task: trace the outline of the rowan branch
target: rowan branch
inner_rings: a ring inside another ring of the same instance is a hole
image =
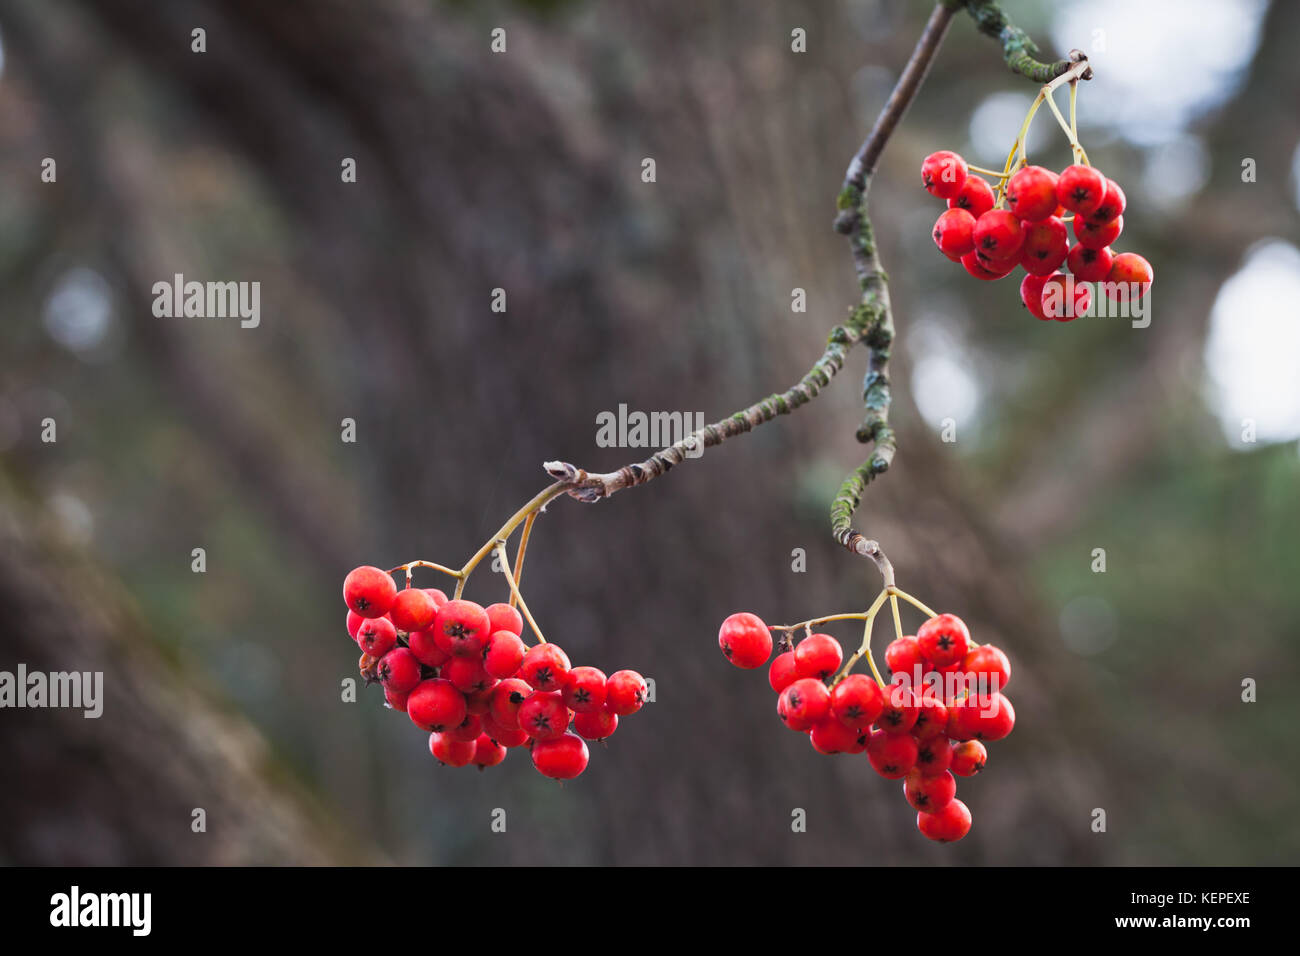
[[[1004,60],[1012,71],[1038,83],[1046,83],[1064,74],[1074,63],[1068,59],[1045,63],[1034,58],[1041,51],[1024,31],[1009,21],[997,2],[993,0],[966,0],[964,5],[979,31],[997,40],[1001,44]],[[961,3],[954,3],[954,7],[960,7]]]

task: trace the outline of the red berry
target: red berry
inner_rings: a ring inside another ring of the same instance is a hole
[[[1104,224],[1113,221],[1125,211],[1126,205],[1126,197],[1123,191],[1115,181],[1108,178],[1104,195],[1101,202],[1093,212],[1087,215],[1091,223]]]
[[[769,683],[775,693],[779,693],[792,683],[798,678],[797,668],[794,651],[786,651],[779,655],[773,660],[769,670]]]
[[[437,610],[433,625],[438,646],[450,655],[469,657],[480,655],[483,647],[491,636],[490,620],[482,607],[474,602],[456,599],[449,601]]]
[[[376,657],[382,657],[396,645],[397,637],[396,629],[392,621],[386,617],[365,619],[357,631],[356,640],[361,649],[371,656]]]
[[[505,747],[485,733],[476,738],[471,762],[482,768],[498,765],[505,759],[506,753]]]
[[[472,742],[476,740],[482,732],[482,720],[478,715],[467,714],[463,721],[453,729],[445,731],[446,735],[456,740]]]
[[[461,767],[467,765],[473,757],[475,750],[475,743],[455,740],[444,734],[433,732],[430,737],[430,750],[434,757],[446,766]]]
[[[351,571],[345,579],[343,591],[346,605],[353,611],[364,618],[376,618],[388,613],[397,594],[397,588],[392,578],[387,572],[372,566],[362,566]]]
[[[1099,224],[1077,217],[1073,222],[1073,227],[1076,238],[1080,244],[1088,248],[1098,249],[1112,245],[1122,232],[1124,221],[1122,216],[1108,222]]]
[[[954,798],[940,809],[932,813],[919,812],[917,818],[917,826],[920,832],[929,839],[942,843],[955,842],[961,839],[969,832],[971,825],[971,815],[969,809],[961,800]]]
[[[1113,254],[1109,248],[1093,249],[1084,246],[1080,243],[1071,248],[1067,258],[1068,269],[1081,281],[1098,282],[1106,279],[1112,266]]]
[[[518,634],[509,630],[501,629],[492,634],[484,648],[483,655],[483,666],[487,673],[494,678],[503,679],[514,675],[524,660],[527,649]]]
[[[968,777],[977,774],[984,768],[987,758],[987,751],[983,744],[978,740],[963,741],[952,748],[951,772],[959,776]]]
[[[1024,228],[1025,239],[1021,249],[1020,262],[1027,272],[1035,276],[1046,276],[1057,270],[1066,258],[1069,247],[1067,226],[1062,220],[1053,216],[1037,222],[1025,223]]]
[[[862,674],[851,674],[834,687],[830,699],[831,711],[837,721],[850,728],[864,728],[870,726],[880,715],[884,706],[884,694],[873,679]]]
[[[822,754],[829,755],[844,753],[858,753],[865,749],[866,737],[862,730],[849,727],[829,716],[811,726],[810,737],[813,748]]]
[[[1057,200],[1066,209],[1085,216],[1094,212],[1101,203],[1106,191],[1106,178],[1095,168],[1076,164],[1068,167],[1059,175],[1057,182]]]
[[[729,661],[738,667],[745,669],[759,668],[768,661],[772,650],[772,640],[770,630],[760,618],[750,612],[740,612],[730,615],[721,626],[718,637],[719,646]]]
[[[478,716],[484,716],[490,713],[492,693],[498,681],[493,680],[491,685],[482,689],[469,692],[465,694],[468,713]]]
[[[931,736],[918,740],[918,750],[916,767],[924,776],[932,776],[945,772],[950,767],[952,756],[952,748],[948,738],[941,734],[937,736]]]
[[[516,608],[504,603],[495,603],[485,608],[485,612],[488,616],[491,634],[503,630],[511,632],[518,636],[522,636],[524,622],[521,614]]]
[[[878,774],[888,779],[900,779],[915,767],[918,749],[916,740],[907,734],[892,734],[881,731],[875,731],[868,740],[866,750],[869,761]]]
[[[942,701],[932,694],[927,693],[921,696],[918,706],[917,718],[911,730],[912,735],[920,740],[941,734],[945,731],[948,720],[948,710]]]
[[[440,668],[440,675],[451,682],[462,692],[468,694],[483,691],[495,685],[496,679],[490,676],[484,668],[482,660],[477,657],[454,657]]]
[[[1057,182],[1056,174],[1041,166],[1026,166],[1014,174],[1008,182],[1005,195],[1009,210],[1024,221],[1038,221],[1052,216],[1058,205],[1056,192]]]
[[[944,150],[933,153],[924,160],[922,166],[922,182],[927,191],[938,198],[950,199],[958,195],[968,176],[968,167],[963,158],[954,152]]]
[[[520,728],[537,740],[549,739],[560,736],[569,728],[569,711],[558,692],[534,691],[518,709],[518,720]]]
[[[1031,274],[1027,274],[1021,283],[1020,292],[1022,302],[1032,315],[1041,320],[1048,319],[1042,308],[1043,289],[1048,277]]]
[[[1017,263],[1013,260],[998,264],[998,268],[989,268],[976,251],[960,258],[961,265],[973,276],[984,281],[991,281],[1003,278],[1014,270]]]
[[[940,774],[929,776],[923,775],[917,768],[907,774],[904,785],[904,795],[910,805],[916,810],[928,813],[936,812],[944,807],[955,797],[956,783],[953,774],[946,771]]]
[[[438,645],[436,632],[432,629],[413,632],[408,635],[408,646],[420,663],[430,667],[440,667],[450,659],[450,655]]]
[[[532,748],[531,756],[536,769],[546,777],[563,780],[575,778],[585,770],[589,759],[589,752],[586,744],[581,737],[571,733],[565,733],[556,738],[536,741]]]
[[[1011,674],[1011,667],[1006,654],[993,645],[985,644],[970,650],[964,659],[962,665],[962,672],[972,675],[981,682],[978,689],[982,694],[1004,689],[1008,682]]]
[[[489,712],[482,717],[483,729],[486,734],[506,748],[511,748],[521,746],[531,739],[526,731],[518,728],[508,729],[500,725]]]
[[[1150,287],[1153,281],[1153,271],[1149,262],[1140,255],[1133,253],[1121,253],[1113,258],[1111,269],[1104,287],[1107,295],[1113,300],[1127,302],[1131,299],[1140,299]]]
[[[352,639],[356,640],[358,632],[361,626],[367,619],[349,609],[347,613],[346,624],[347,632]]]
[[[437,609],[433,601],[425,591],[407,587],[396,595],[389,613],[392,620],[397,629],[408,632],[423,630],[432,625]]]
[[[800,641],[794,650],[797,673],[799,678],[814,678],[825,680],[837,671],[842,661],[842,649],[838,641],[826,634],[813,634]]]
[[[607,676],[597,668],[588,666],[580,666],[571,670],[562,693],[563,700],[570,709],[580,713],[601,710],[605,705]]]
[[[407,703],[409,696],[409,692],[395,693],[385,687],[384,692],[386,706],[391,709],[400,711],[405,713],[407,709]]]
[[[591,740],[604,740],[614,733],[618,725],[618,717],[604,708],[598,710],[577,713],[574,718],[573,725],[574,731],[584,738]]]
[[[884,697],[882,711],[876,722],[877,729],[894,734],[907,734],[915,724],[919,711],[917,698],[913,690],[904,684],[891,683],[883,692]]]
[[[940,614],[927,620],[917,631],[917,640],[923,654],[936,667],[946,667],[961,661],[969,649],[970,637],[967,627],[957,616],[950,614]]]
[[[433,588],[425,588],[424,591],[430,598],[434,602],[435,608],[440,608],[448,602],[448,596],[441,589]]]
[[[957,195],[948,200],[948,208],[962,209],[968,212],[976,219],[993,208],[995,201],[994,191],[986,181],[975,175],[968,175]]]
[[[467,714],[465,698],[449,681],[442,679],[433,679],[420,682],[408,695],[406,711],[412,721],[423,730],[440,733],[458,727],[465,721]]]
[[[1046,278],[1043,288],[1042,309],[1045,317],[1066,323],[1087,313],[1091,302],[1091,293],[1087,285],[1075,281],[1074,277],[1057,273]]]
[[[516,678],[511,678],[502,681],[492,689],[490,700],[490,713],[496,723],[505,728],[514,730],[518,728],[518,709],[531,694],[532,690],[527,683]]]
[[[916,669],[919,665],[923,673],[927,669],[919,646],[914,635],[908,635],[897,639],[887,646],[885,652],[885,661],[891,673],[906,673],[910,678],[915,676]]]
[[[571,668],[570,660],[565,653],[558,645],[548,643],[535,645],[527,651],[518,669],[518,676],[535,689],[545,691],[558,691],[562,689]]]
[[[959,740],[973,740],[995,741],[1008,735],[1014,727],[1015,713],[1010,701],[1000,693],[970,696],[950,709],[949,736]]]
[[[412,690],[421,681],[421,671],[419,662],[407,648],[396,647],[383,656],[379,661],[376,672],[378,678],[386,688],[400,694]]]
[[[637,671],[627,670],[620,670],[611,675],[606,684],[606,708],[616,716],[626,716],[638,711],[648,699],[648,688],[645,680]]]
[[[810,730],[812,726],[826,717],[830,708],[830,696],[824,684],[815,678],[801,678],[792,683],[782,691],[778,699],[778,715],[790,729],[800,731]]]
[[[1004,264],[1007,260],[1015,260],[1021,250],[1024,240],[1024,232],[1020,219],[1008,210],[995,209],[985,213],[977,220],[973,232],[974,243],[977,251],[982,252],[990,259]]]
[[[965,210],[950,208],[940,215],[932,231],[933,238],[940,251],[951,258],[958,258],[973,251],[974,247],[973,231],[975,223],[975,217]]]

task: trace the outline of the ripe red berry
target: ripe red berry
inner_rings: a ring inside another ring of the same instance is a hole
[[[589,759],[589,752],[586,744],[581,737],[571,733],[565,733],[556,738],[536,741],[532,748],[531,754],[534,766],[543,775],[551,778],[563,780],[575,778],[585,770]]]
[[[409,587],[397,593],[389,613],[392,620],[397,629],[408,632],[423,630],[432,625],[437,609],[433,601],[425,591]]]
[[[449,681],[442,679],[420,681],[410,693],[407,699],[406,712],[413,722],[423,730],[441,733],[460,726],[467,717],[465,697]]]
[[[520,747],[531,739],[526,731],[518,728],[510,729],[501,726],[492,716],[490,712],[482,716],[483,729],[486,734],[506,748]]]
[[[1004,263],[1008,260],[1014,260],[1019,256],[1024,240],[1024,232],[1020,219],[1008,210],[993,209],[981,216],[976,222],[973,233],[976,250],[983,253],[991,260]]]
[[[1085,216],[1094,212],[1101,203],[1106,191],[1106,178],[1095,168],[1076,164],[1068,167],[1059,175],[1057,182],[1057,200],[1066,209]]]
[[[862,674],[850,674],[835,687],[831,694],[830,702],[832,715],[845,726],[851,728],[864,728],[870,726],[880,715],[884,706],[884,695],[880,688],[872,678]]]
[[[365,619],[357,631],[356,640],[361,649],[373,657],[382,657],[396,645],[397,637],[396,627],[388,617],[380,617],[371,619]]]
[[[524,660],[527,649],[519,636],[510,630],[500,629],[492,634],[484,648],[483,655],[483,666],[487,673],[494,678],[503,679],[514,675]]]
[[[980,694],[1003,690],[1009,681],[1011,673],[1010,663],[1005,653],[993,645],[987,644],[972,648],[962,662],[962,671],[980,681],[978,688]]]
[[[1008,735],[1014,727],[1015,713],[1011,703],[1002,693],[970,696],[950,708],[948,735],[957,740],[972,740],[995,741]]]
[[[973,251],[975,247],[973,236],[975,217],[963,209],[950,208],[939,216],[932,231],[933,238],[940,251],[951,258],[958,258]]]
[[[1090,221],[1097,224],[1103,224],[1113,221],[1125,211],[1126,205],[1126,197],[1123,191],[1115,181],[1108,178],[1104,195],[1100,203],[1094,211],[1086,216]]]
[[[983,281],[991,281],[1003,278],[1015,269],[1017,262],[1013,259],[997,264],[997,268],[993,268],[993,263],[987,263],[981,259],[978,252],[972,252],[959,260],[968,273]]]
[[[976,740],[962,742],[953,747],[950,769],[952,773],[965,777],[973,776],[978,773],[984,768],[987,758],[987,751],[983,744]]]
[[[620,670],[611,675],[606,684],[606,708],[618,717],[626,716],[638,711],[648,699],[648,688],[645,680],[638,672],[630,670]]]
[[[1080,244],[1088,248],[1099,249],[1110,245],[1115,242],[1123,230],[1124,221],[1122,215],[1108,222],[1099,224],[1077,217],[1073,222],[1073,228],[1076,238]]]
[[[421,664],[431,667],[440,667],[450,659],[450,655],[438,645],[436,632],[432,629],[413,632],[408,635],[408,646]]]
[[[463,721],[454,728],[444,731],[446,735],[456,740],[471,742],[475,741],[482,732],[482,720],[478,715],[467,714]]]
[[[893,734],[882,731],[875,731],[868,740],[866,750],[869,762],[879,775],[888,779],[901,779],[915,767],[918,749],[916,740],[907,734]]]
[[[907,734],[915,724],[919,711],[917,697],[911,688],[903,684],[892,683],[883,690],[884,699],[881,713],[876,722],[877,729],[893,734]]]
[[[573,725],[574,731],[584,738],[590,740],[604,740],[613,734],[618,726],[618,716],[603,708],[597,710],[577,713],[574,718]]]
[[[971,825],[971,815],[969,809],[961,800],[954,798],[940,809],[932,813],[919,812],[917,818],[917,826],[920,832],[929,839],[942,843],[955,842],[961,839],[969,832]]]
[[[916,767],[924,776],[933,776],[948,770],[952,757],[952,748],[948,738],[941,734],[937,736],[931,736],[918,740],[918,750]]]
[[[473,757],[476,745],[472,742],[459,741],[451,738],[444,734],[433,732],[430,737],[430,749],[433,756],[443,764],[448,766],[459,767],[467,765]]]
[[[352,639],[356,640],[358,632],[361,626],[367,619],[349,609],[347,613],[346,624],[347,632]]]
[[[794,650],[797,673],[799,678],[814,678],[825,680],[837,671],[842,661],[842,649],[838,641],[826,634],[811,634],[798,643]]]
[[[891,673],[905,673],[912,679],[915,675],[916,669],[919,665],[923,673],[927,668],[918,643],[912,634],[896,639],[887,646],[885,652],[885,661]]]
[[[1025,239],[1021,249],[1020,264],[1033,276],[1046,276],[1057,270],[1065,260],[1069,249],[1067,225],[1060,219],[1053,216],[1040,221],[1024,224]]]
[[[917,631],[917,640],[923,654],[936,667],[946,667],[961,661],[969,649],[970,637],[967,627],[957,616],[950,614],[940,614],[927,620]]]
[[[596,667],[580,666],[571,670],[562,693],[563,700],[568,707],[576,712],[589,712],[603,709],[606,698],[607,676]]]
[[[406,712],[409,693],[396,693],[384,688],[385,706],[390,709],[400,711],[404,713]]]
[[[779,696],[777,709],[779,717],[790,729],[798,731],[807,731],[828,715],[830,707],[830,696],[824,684],[816,678],[800,678],[784,689]]]
[[[502,681],[492,689],[490,699],[490,713],[496,723],[505,728],[514,730],[518,728],[518,709],[532,693],[532,688],[522,680],[515,678],[509,678]]]
[[[968,167],[963,158],[955,152],[943,150],[932,153],[922,163],[922,182],[927,191],[938,198],[950,199],[958,195],[968,176]]]
[[[844,753],[860,753],[865,748],[866,736],[862,730],[848,727],[830,715],[811,726],[810,738],[813,748],[822,754],[829,755]]]
[[[1042,305],[1043,289],[1048,277],[1031,274],[1026,275],[1022,280],[1020,288],[1020,294],[1023,305],[1028,309],[1033,316],[1041,320],[1048,318],[1043,311]]]
[[[1096,282],[1106,279],[1113,264],[1113,254],[1107,246],[1097,249],[1086,247],[1080,243],[1071,248],[1067,258],[1068,269],[1081,281]]]
[[[1075,281],[1074,277],[1057,273],[1046,278],[1043,286],[1042,311],[1046,317],[1058,321],[1067,322],[1086,314],[1091,303],[1091,292],[1087,285]]]
[[[1153,281],[1153,271],[1149,262],[1143,257],[1134,253],[1121,253],[1113,258],[1111,269],[1104,287],[1107,295],[1113,300],[1126,302],[1138,299],[1145,295]]]
[[[956,796],[956,782],[952,773],[945,771],[938,775],[925,776],[917,768],[907,774],[904,785],[904,795],[910,805],[916,810],[928,813],[932,813],[942,809]]]
[[[497,680],[487,673],[480,657],[454,657],[440,668],[440,675],[451,682],[461,691],[467,694],[484,691],[494,686]]]
[[[388,613],[397,594],[396,584],[387,572],[372,566],[362,566],[351,571],[345,579],[343,591],[346,605],[353,611],[364,618],[376,618]]]
[[[468,713],[478,716],[484,716],[490,713],[492,692],[498,682],[494,679],[491,685],[482,689],[469,692],[465,694],[467,709]]]
[[[448,602],[448,596],[441,589],[433,588],[425,588],[424,591],[430,598],[434,602],[435,608],[440,608]]]
[[[1056,193],[1057,177],[1055,173],[1041,166],[1026,166],[1014,174],[1008,181],[1005,196],[1010,211],[1023,220],[1032,222],[1042,220],[1052,216],[1058,205]]]
[[[773,644],[770,631],[760,618],[750,612],[738,612],[727,617],[721,625],[718,636],[719,647],[730,662],[740,668],[753,669],[760,667],[767,662],[771,654]]]
[[[946,728],[948,720],[948,709],[940,699],[933,694],[927,693],[921,695],[919,700],[917,718],[911,730],[912,735],[919,740],[942,734]]]
[[[569,724],[569,711],[558,692],[534,691],[519,708],[517,717],[520,728],[537,740],[551,739],[565,733]]]
[[[487,734],[482,734],[475,741],[471,762],[482,768],[498,765],[506,758],[506,748]]]
[[[421,681],[421,671],[419,662],[407,648],[397,646],[381,658],[376,669],[376,675],[386,688],[398,693],[410,691]]]
[[[995,203],[995,196],[993,190],[986,181],[975,175],[968,175],[957,195],[948,200],[949,208],[962,209],[970,213],[973,218],[977,219],[986,212],[992,209]]]
[[[571,667],[570,659],[559,646],[551,643],[535,645],[526,652],[516,675],[535,689],[545,691],[558,691],[562,689]]]
[[[522,636],[524,622],[521,613],[515,608],[505,603],[496,603],[486,607],[485,612],[489,618],[490,633],[505,630],[513,633],[517,636]]]
[[[491,633],[490,620],[482,607],[474,602],[456,599],[449,601],[436,611],[433,627],[438,646],[450,655],[468,657],[479,656]]]
[[[798,678],[797,668],[794,651],[786,651],[774,658],[769,669],[769,684],[774,692],[779,693],[792,683]]]

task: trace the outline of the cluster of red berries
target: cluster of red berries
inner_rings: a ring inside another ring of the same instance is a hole
[[[839,642],[829,634],[812,633],[771,661],[769,684],[778,695],[777,714],[789,729],[808,734],[813,749],[827,755],[865,753],[874,770],[887,779],[904,779],[904,797],[917,812],[917,827],[927,838],[941,842],[959,841],[971,828],[971,812],[956,796],[956,776],[970,777],[984,769],[987,754],[984,742],[1005,738],[1015,726],[1015,709],[1000,691],[1011,677],[1007,655],[992,645],[974,645],[965,624],[955,615],[941,614],[927,620],[914,636],[899,637],[887,647],[885,658],[893,677],[884,687],[864,673],[836,677],[844,658]],[[754,613],[740,612],[725,619],[719,633],[719,645],[732,664],[751,670],[766,664],[774,648],[771,630]]]
[[[601,741],[614,734],[620,717],[637,712],[647,700],[647,683],[638,672],[621,669],[608,677],[595,667],[573,667],[564,651],[554,643],[523,644],[523,617],[512,605],[497,603],[484,608],[474,602],[449,598],[439,589],[397,588],[390,573],[366,565],[349,572],[344,583],[348,633],[361,649],[360,670],[367,683],[381,683],[388,708],[405,712],[416,726],[430,733],[429,746],[434,757],[444,765],[489,767],[503,762],[508,749],[528,746],[534,767],[545,776],[565,780],[583,773],[590,759],[586,740]]]
[[[1093,296],[1087,283],[1098,283],[1111,299],[1124,302],[1144,296],[1154,279],[1149,261],[1134,253],[1115,253],[1110,247],[1122,232],[1126,196],[1118,184],[1090,165],[1070,165],[1058,175],[1042,166],[1024,166],[1008,178],[1000,207],[989,183],[970,171],[964,159],[952,151],[939,151],[927,156],[922,165],[922,183],[930,194],[946,200],[949,208],[937,219],[932,235],[940,251],[980,280],[1002,279],[1020,266],[1027,272],[1020,286],[1021,301],[1036,318],[1067,322],[1087,312]],[[1075,241],[1071,246],[1066,223],[1071,223]],[[1064,263],[1071,275],[1058,271]]]

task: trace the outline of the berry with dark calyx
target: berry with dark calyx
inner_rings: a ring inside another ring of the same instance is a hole
[[[552,643],[537,644],[527,650],[516,675],[535,689],[543,691],[558,691],[562,689],[571,668],[570,659],[559,646]]]
[[[512,631],[502,629],[494,632],[490,637],[483,650],[483,666],[487,673],[494,678],[501,679],[513,676],[517,672],[525,657],[527,649],[520,637]]]
[[[921,695],[919,700],[917,718],[911,730],[912,735],[919,740],[942,734],[946,728],[948,720],[948,710],[944,703],[933,694],[927,693]]]
[[[1106,182],[1106,190],[1101,202],[1094,211],[1087,215],[1087,219],[1092,223],[1103,224],[1113,221],[1125,211],[1126,205],[1126,197],[1123,191],[1115,181],[1108,178]]]
[[[719,647],[730,662],[743,669],[753,669],[763,666],[770,658],[773,644],[770,630],[758,616],[748,612],[738,612],[727,617],[721,625],[718,636]]]
[[[499,764],[506,758],[506,748],[485,733],[477,737],[474,743],[474,752],[470,761],[482,769]]]
[[[970,636],[966,625],[954,614],[940,614],[929,619],[918,629],[917,640],[923,654],[937,668],[946,667],[962,660],[970,647]]]
[[[534,691],[519,708],[517,717],[520,728],[537,740],[549,739],[560,736],[567,730],[569,723],[569,711],[558,692]]]
[[[968,652],[962,663],[962,671],[980,681],[978,688],[982,694],[1004,689],[1011,677],[1011,666],[1006,654],[998,648],[988,643],[974,648]]]
[[[1047,320],[1048,316],[1043,312],[1042,303],[1043,289],[1048,277],[1028,274],[1022,280],[1020,288],[1020,295],[1023,304],[1033,316],[1040,320]]]
[[[837,721],[847,727],[856,729],[868,727],[880,716],[884,706],[884,694],[873,679],[863,674],[850,674],[833,688],[830,698],[831,712]]]
[[[952,753],[952,748],[948,738],[942,734],[918,740],[918,751],[916,767],[923,775],[930,776],[936,775],[948,770],[951,763]]]
[[[887,779],[901,779],[914,768],[917,759],[918,747],[916,740],[907,734],[892,734],[877,730],[868,739],[866,753],[869,761],[878,774]]]
[[[1134,253],[1122,253],[1115,256],[1104,287],[1107,295],[1113,300],[1125,302],[1138,299],[1145,295],[1153,281],[1153,271],[1149,262],[1143,257]]]
[[[970,740],[996,741],[1006,736],[1014,729],[1015,715],[1013,704],[1001,693],[969,696],[950,709],[949,736],[961,741]]]
[[[1052,171],[1040,166],[1025,166],[1013,175],[1007,183],[1005,196],[1009,210],[1022,220],[1033,222],[1045,219],[1053,215],[1058,205],[1056,190],[1058,177]]]
[[[353,611],[364,618],[376,618],[388,613],[397,595],[396,584],[387,572],[372,566],[362,566],[351,571],[345,579],[343,591],[346,605]]]
[[[861,730],[849,727],[830,715],[813,725],[810,731],[810,738],[813,748],[824,755],[832,755],[844,753],[858,753],[865,749],[865,740],[860,741],[864,736]]]
[[[484,609],[476,603],[464,600],[457,599],[449,601],[437,610],[433,625],[433,630],[439,647],[449,654],[455,656],[471,657],[480,655],[483,647],[490,637],[491,631],[490,621]]]
[[[951,258],[958,258],[973,251],[975,247],[973,236],[975,217],[965,210],[950,208],[939,216],[932,231],[933,238],[940,251]]]
[[[955,842],[961,839],[969,832],[971,825],[971,814],[966,805],[955,797],[940,809],[932,813],[919,812],[917,818],[917,826],[920,832],[929,839],[942,843]]]
[[[1065,168],[1057,179],[1057,200],[1066,209],[1087,217],[1096,210],[1103,200],[1106,190],[1106,178],[1095,168],[1076,164]]]
[[[518,728],[518,710],[532,692],[532,688],[525,682],[516,678],[511,678],[502,681],[492,689],[490,700],[490,712],[494,720],[500,725],[509,729]]]
[[[1122,232],[1124,223],[1124,217],[1120,216],[1106,223],[1096,224],[1088,220],[1076,217],[1073,223],[1073,229],[1078,243],[1088,248],[1099,249],[1113,244]]]
[[[778,698],[777,714],[790,729],[798,731],[807,731],[829,714],[830,706],[830,696],[824,684],[816,678],[801,678],[792,683],[782,691]]]
[[[995,206],[995,195],[989,184],[980,177],[973,175],[968,175],[957,195],[948,200],[949,209],[962,209],[968,212],[976,219]]]
[[[1016,267],[1015,259],[997,264],[997,268],[992,268],[993,262],[987,267],[977,252],[973,252],[960,258],[960,262],[969,274],[983,281],[991,281],[1003,278],[1011,273]]]
[[[589,752],[585,741],[574,733],[564,733],[558,737],[544,740],[538,740],[534,743],[531,753],[533,763],[536,769],[545,776],[556,779],[565,780],[575,778],[585,770],[589,759]]]
[[[838,641],[830,635],[815,633],[805,638],[796,645],[794,652],[798,678],[814,678],[825,680],[837,671],[843,659],[842,649]]]
[[[794,651],[786,651],[774,658],[769,669],[769,684],[774,692],[779,693],[792,683],[798,678],[797,668]]]
[[[376,674],[385,688],[400,693],[412,690],[421,680],[420,663],[406,647],[396,647],[382,657],[376,669]]]
[[[968,167],[963,158],[955,152],[944,150],[930,154],[922,163],[922,183],[926,190],[938,198],[949,199],[957,196],[968,177]]]
[[[904,673],[912,677],[918,664],[924,672],[927,668],[922,653],[914,635],[908,635],[896,639],[887,646],[885,652],[885,658],[887,666],[892,673]]]
[[[1013,259],[1012,266],[1016,264],[1014,260],[1019,256],[1024,240],[1024,230],[1020,220],[1016,215],[1007,210],[994,209],[984,214],[977,220],[973,232],[973,238],[977,252],[982,252],[991,260],[1003,263]]]
[[[482,716],[483,732],[506,748],[512,748],[524,745],[531,739],[526,731],[518,728],[510,729],[501,726],[492,716],[490,712]]]
[[[1024,240],[1020,254],[1020,265],[1030,274],[1036,276],[1046,276],[1057,270],[1066,259],[1069,250],[1068,231],[1066,224],[1059,218],[1052,216],[1040,221],[1024,224]]]
[[[875,723],[879,730],[893,734],[906,734],[910,732],[916,721],[919,711],[916,695],[910,687],[892,682],[883,692],[884,697],[882,711]]]
[[[1076,282],[1073,276],[1057,273],[1046,278],[1043,286],[1042,311],[1047,318],[1062,322],[1067,322],[1086,314],[1091,303],[1091,293],[1089,287],[1081,282]]]
[[[603,709],[606,698],[607,676],[595,667],[581,666],[572,669],[569,673],[562,695],[564,702],[571,710],[581,713]]]
[[[423,590],[409,587],[397,593],[389,613],[393,623],[397,629],[407,632],[425,630],[433,624],[437,609],[431,597]]]
[[[521,613],[515,608],[505,603],[496,603],[488,606],[484,610],[488,617],[490,626],[490,633],[504,630],[513,633],[517,636],[522,636],[524,622]]]
[[[965,777],[973,776],[983,769],[987,760],[987,751],[983,744],[977,740],[962,741],[952,748],[952,761],[949,769],[954,774]]]
[[[356,640],[361,649],[371,656],[376,657],[382,657],[396,645],[397,639],[397,631],[392,621],[387,616],[369,619],[365,619],[357,631]]]
[[[435,630],[423,630],[408,634],[408,647],[421,664],[430,667],[440,667],[451,659],[451,655],[439,646]]]
[[[430,735],[430,750],[433,756],[442,764],[454,767],[462,767],[468,764],[474,756],[475,748],[475,743],[456,740],[441,733],[435,732]]]
[[[467,712],[477,716],[484,716],[490,713],[492,694],[497,683],[495,679],[491,685],[482,689],[465,693]]]
[[[454,739],[464,741],[475,741],[482,732],[482,721],[479,716],[467,714],[463,721],[455,727],[444,731],[446,735]]]
[[[639,711],[648,699],[648,687],[644,678],[638,672],[630,670],[620,670],[611,675],[606,684],[606,707],[610,712],[619,717],[626,716]]]
[[[942,809],[956,796],[956,782],[952,773],[945,771],[940,774],[928,776],[922,774],[919,769],[914,769],[906,775],[904,785],[904,795],[910,805],[918,811],[932,813]]]
[[[606,709],[602,708],[594,711],[576,713],[573,722],[573,730],[585,739],[599,741],[610,737],[617,729],[619,720],[617,716]]]
[[[423,730],[441,733],[458,727],[465,721],[467,714],[465,698],[448,680],[434,679],[421,681],[408,695],[406,711],[412,722]]]
[[[496,680],[487,673],[480,658],[476,657],[454,657],[440,668],[440,675],[451,682],[462,692],[468,694],[486,690],[494,686]]]
[[[1097,249],[1086,247],[1080,243],[1072,247],[1067,257],[1068,268],[1080,281],[1097,282],[1106,279],[1112,266],[1113,254],[1107,246]]]

